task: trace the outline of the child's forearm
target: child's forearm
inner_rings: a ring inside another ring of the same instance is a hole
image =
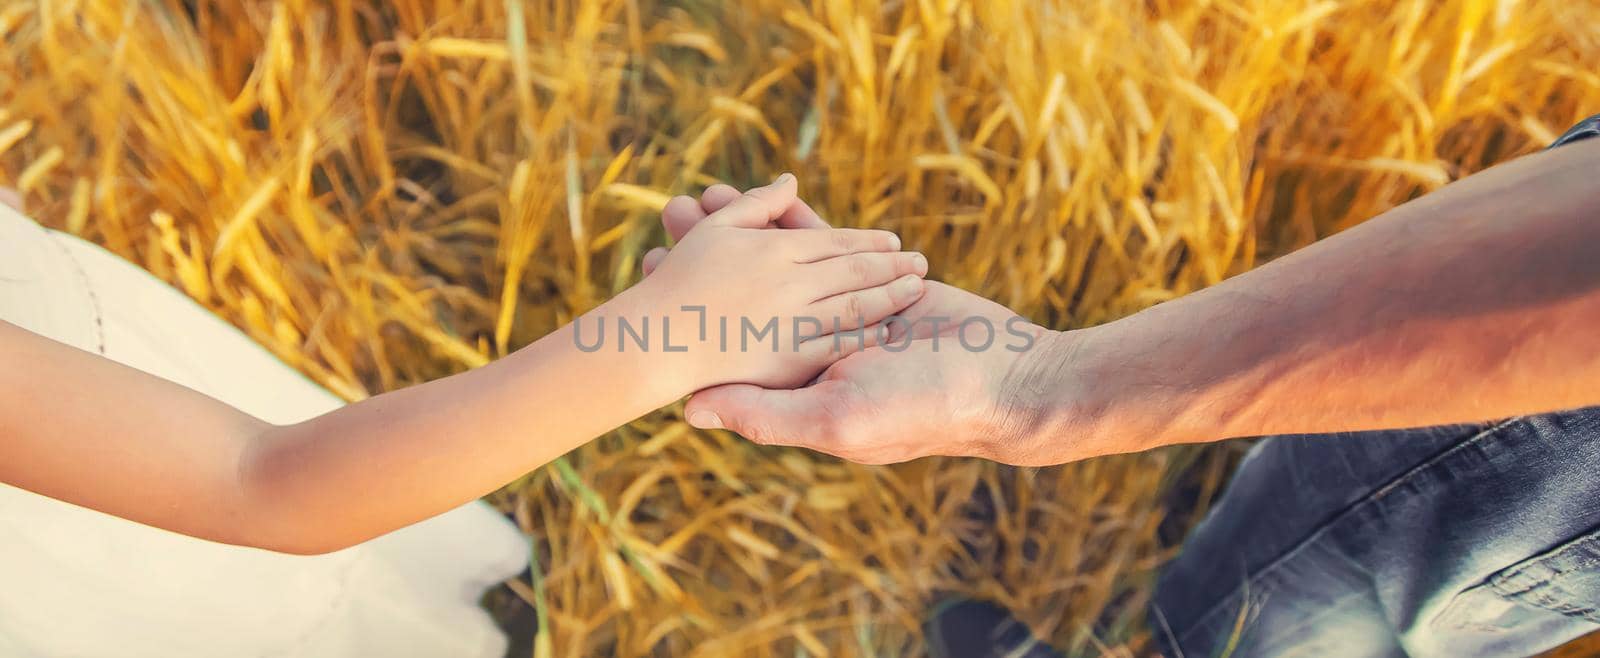
[[[800,385],[865,340],[846,346],[827,340],[798,341],[802,318],[819,330],[830,317],[839,332],[871,324],[915,301],[927,263],[917,255],[898,252],[899,240],[886,232],[857,230],[760,231],[795,202],[795,180],[788,176],[750,192],[700,224],[647,280],[585,316],[582,343],[570,325],[485,368],[373,398],[294,425],[276,427],[189,389],[0,322],[0,415],[0,481],[142,523],[212,540],[301,553],[323,552],[351,545],[465,504],[592,438],[703,386],[732,381],[774,386]],[[771,318],[770,353],[729,347],[702,330],[708,317]],[[646,348],[633,343],[648,323],[653,325]],[[629,337],[618,330],[619,317],[635,324]],[[665,336],[664,316],[672,316],[673,336]],[[602,317],[611,328],[597,346]],[[779,335],[794,347],[778,351]]]
[[[348,546],[445,511],[483,495],[599,435],[688,393],[687,385],[664,360],[686,354],[663,354],[655,344],[646,352],[629,343],[622,352],[610,334],[599,350],[579,350],[571,323],[511,355],[482,368],[366,400],[296,425],[270,428],[252,444],[241,461],[241,482],[256,528],[246,543],[287,552],[316,553]],[[598,317],[626,315],[632,301],[626,293],[586,315],[582,324],[585,347],[593,347]]]

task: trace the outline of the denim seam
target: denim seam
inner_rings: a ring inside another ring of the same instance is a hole
[[[1558,551],[1547,556],[1534,558],[1533,561],[1507,574],[1507,578],[1520,577],[1525,575],[1525,570],[1530,567],[1539,566],[1547,568],[1555,575],[1564,575],[1577,571],[1585,571],[1600,564],[1600,558],[1585,558],[1573,561],[1569,566],[1564,568],[1549,565],[1545,562],[1561,558],[1565,551]],[[1591,540],[1600,536],[1590,536]]]
[[[1574,602],[1571,594],[1556,585],[1549,585],[1558,592],[1547,591],[1539,588],[1531,589],[1520,595],[1506,595],[1507,600],[1520,604],[1524,604],[1570,617],[1575,617],[1600,622],[1594,607]],[[1566,594],[1565,598],[1556,594]],[[1498,594],[1497,590],[1490,589]]]
[[[1566,597],[1555,596],[1556,592],[1566,593],[1555,578],[1571,573],[1587,571],[1600,566],[1600,556],[1579,556],[1560,565],[1555,564],[1571,553],[1600,543],[1600,528],[1568,542],[1544,555],[1535,556],[1524,563],[1512,567],[1505,573],[1491,576],[1487,583],[1490,590],[1503,597],[1569,616],[1575,616],[1600,622],[1600,616],[1594,607],[1574,602],[1570,594]],[[1539,577],[1527,572],[1536,568],[1548,569],[1550,577]]]
[[[1238,598],[1241,592],[1251,585],[1257,584],[1265,576],[1273,572],[1323,537],[1335,526],[1368,505],[1383,498],[1390,492],[1456,453],[1499,433],[1503,429],[1515,423],[1525,421],[1526,417],[1519,416],[1501,421],[1485,428],[1475,434],[1444,449],[1352,503],[1313,531],[1291,548],[1249,577],[1240,585],[1221,598],[1189,628],[1176,636],[1180,645],[1197,631],[1208,626],[1216,615],[1224,609],[1225,604]],[[1355,440],[1347,437],[1343,440]]]

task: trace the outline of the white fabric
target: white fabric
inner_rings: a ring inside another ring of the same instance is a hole
[[[206,542],[116,518],[0,484],[0,656],[251,657],[502,656],[506,640],[476,602],[485,590],[525,567],[528,545],[511,523],[479,501],[330,556],[301,557]],[[334,409],[341,401],[272,357],[241,333],[146,272],[89,243],[44,229],[0,204],[0,319],[192,388],[274,423],[294,422]]]

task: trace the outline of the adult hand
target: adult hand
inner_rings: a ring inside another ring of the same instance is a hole
[[[700,428],[728,428],[757,443],[805,447],[860,463],[877,464],[900,462],[931,455],[975,456],[1013,464],[1040,465],[1062,461],[1058,444],[1048,456],[1030,446],[1043,404],[1027,401],[1043,394],[1026,384],[1040,371],[1068,356],[1079,342],[1081,332],[1061,334],[1024,321],[1009,309],[964,290],[928,280],[923,297],[898,315],[901,319],[887,325],[887,344],[848,356],[831,366],[811,385],[795,390],[770,389],[744,384],[721,385],[695,394],[686,407],[687,421]],[[700,200],[678,196],[663,210],[663,224],[674,239],[682,237],[696,223],[740,196],[730,185],[708,187]],[[787,229],[827,226],[813,210],[799,200],[773,224]],[[647,276],[664,256],[665,247],[648,253],[643,262]],[[1085,441],[1083,457],[1098,453]]]

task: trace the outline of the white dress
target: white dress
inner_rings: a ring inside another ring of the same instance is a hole
[[[507,642],[477,602],[486,589],[525,568],[529,546],[511,523],[480,501],[352,548],[325,556],[301,557],[208,542],[145,526],[0,484],[0,656],[84,657],[269,656],[317,657],[398,656],[499,657]],[[341,401],[286,366],[229,325],[141,269],[87,242],[45,229],[0,204],[0,319],[203,392],[272,423],[294,422],[337,408]]]

